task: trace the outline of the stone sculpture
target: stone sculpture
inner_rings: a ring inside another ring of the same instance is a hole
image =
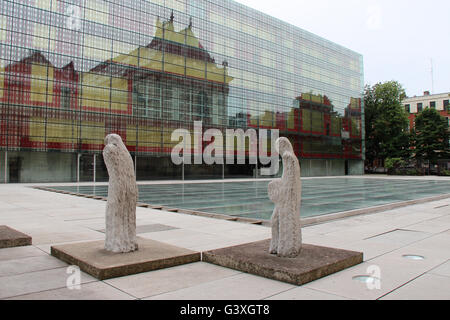
[[[109,176],[108,197],[106,207],[106,228],[105,249],[110,252],[121,253],[136,251],[138,248],[136,237],[136,206],[138,198],[138,192],[133,162],[131,156],[119,135],[115,134],[111,134],[105,137],[105,147],[103,151],[103,156]]]
[[[302,239],[300,219],[301,188],[300,171],[299,161],[295,155],[290,141],[287,138],[281,137],[276,141],[276,150],[282,158],[283,166],[283,173],[281,179],[276,179],[269,183],[268,190],[269,198],[275,205],[271,221],[272,223],[272,238],[269,250],[270,254],[275,254],[280,257],[293,258],[297,257],[300,253],[302,245]]]

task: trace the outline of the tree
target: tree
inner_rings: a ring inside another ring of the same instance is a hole
[[[445,159],[450,157],[449,142],[449,135],[448,126],[446,118],[441,116],[435,109],[429,108],[423,111],[416,117],[412,140],[415,148],[415,159],[420,162],[424,160],[429,161],[429,165],[436,164],[439,159]]]
[[[405,91],[401,84],[395,81],[389,81],[384,83],[378,83],[372,87],[366,85],[364,100],[365,111],[366,145],[366,158],[370,167],[374,160],[379,160],[383,161],[387,158],[405,158],[409,157],[409,145],[408,114],[404,109],[401,102],[406,96]]]
[[[401,158],[387,158],[385,161],[385,167],[388,171],[388,174],[392,174],[397,172],[395,171],[406,165],[406,161]]]

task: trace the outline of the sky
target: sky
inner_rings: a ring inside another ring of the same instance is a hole
[[[294,0],[235,0],[238,2],[258,10],[327,39],[363,55],[365,84],[373,85],[379,82],[395,80],[402,84],[408,96],[421,96],[425,90],[435,94],[450,92],[450,1],[446,0]]]

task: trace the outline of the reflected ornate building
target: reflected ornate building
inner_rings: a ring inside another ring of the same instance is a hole
[[[275,129],[291,140],[305,176],[363,174],[364,145],[361,97],[363,80],[362,57],[358,54],[233,1],[204,0],[160,1],[116,1],[84,0],[82,5],[71,1],[6,1],[0,12],[0,182],[68,181],[98,181],[108,179],[101,155],[104,137],[111,132],[119,134],[134,157],[138,179],[184,179],[250,177],[258,176],[260,165],[192,166],[175,166],[170,159],[170,151],[178,142],[171,141],[171,133],[178,128],[193,130],[193,121],[202,121],[204,130],[210,128]]]
[[[278,112],[267,111],[260,117],[251,118],[248,114],[248,123],[250,127],[271,129],[277,127],[280,131],[280,135],[288,137],[292,144],[296,155],[304,161],[308,159],[321,160],[327,159],[340,160],[344,160],[335,163],[344,166],[344,174],[348,172],[348,160],[362,160],[362,133],[361,98],[351,98],[343,116],[334,110],[334,106],[327,96],[317,95],[310,93],[303,93],[293,101],[293,106],[289,112],[282,113]]]

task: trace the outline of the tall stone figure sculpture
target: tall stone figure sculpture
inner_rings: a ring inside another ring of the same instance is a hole
[[[297,257],[301,251],[302,241],[300,218],[301,188],[300,171],[299,161],[295,155],[290,141],[287,138],[281,137],[276,141],[276,149],[282,158],[283,166],[283,173],[281,179],[276,179],[269,183],[268,188],[269,198],[275,205],[272,217],[272,238],[269,250],[271,254],[275,254],[280,257],[293,258]]]
[[[139,248],[136,239],[136,207],[138,196],[138,192],[133,162],[131,156],[119,135],[115,134],[111,134],[105,137],[105,147],[103,151],[103,156],[109,176],[109,180],[108,197],[106,207],[106,229],[105,250],[116,253],[123,253],[135,251]]]

